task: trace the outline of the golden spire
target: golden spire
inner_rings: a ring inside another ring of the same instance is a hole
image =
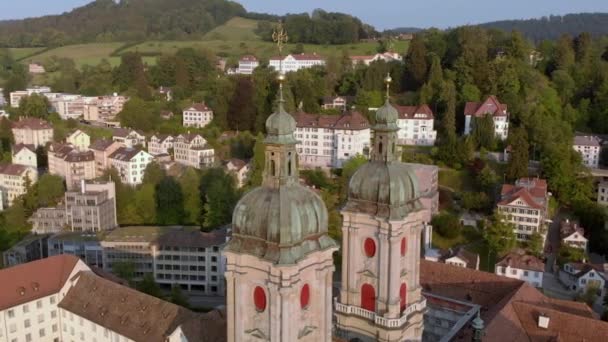
[[[390,95],[390,87],[392,82],[392,78],[389,71],[384,79],[384,83],[386,84],[386,99],[388,102]]]
[[[283,48],[285,44],[289,39],[281,21],[279,21],[274,30],[272,36],[273,41],[275,42],[279,50],[280,64],[278,80],[279,82],[279,100],[280,104],[284,103],[283,90],[283,84],[285,80],[285,76],[283,72],[282,65],[283,59],[282,61],[282,56]]]

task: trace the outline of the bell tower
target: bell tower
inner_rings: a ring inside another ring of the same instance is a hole
[[[348,201],[343,210],[342,245],[342,279],[339,299],[335,304],[338,335],[348,338],[357,338],[362,341],[400,342],[405,341],[421,341],[423,329],[423,315],[426,309],[426,301],[422,295],[419,280],[419,265],[421,250],[421,235],[423,227],[417,179],[412,169],[398,161],[396,140],[398,112],[390,103],[388,95],[391,78],[386,76],[387,98],[385,104],[376,113],[376,123],[372,128],[374,135],[371,160],[357,171],[350,180]]]

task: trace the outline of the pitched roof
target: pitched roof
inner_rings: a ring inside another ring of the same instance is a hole
[[[503,104],[493,95],[487,98],[484,102],[468,102],[466,103],[464,112],[465,116],[469,116],[481,117],[490,114],[493,116],[508,116],[507,108],[507,104]]]
[[[109,156],[110,159],[114,159],[122,161],[129,161],[135,157],[138,154],[144,150],[138,148],[134,148],[120,147],[115,151],[111,154]]]
[[[70,134],[68,138],[71,138],[78,135],[84,135],[88,136],[88,134],[78,129],[76,130]]]
[[[184,142],[189,143],[190,143],[194,140],[199,137],[206,141],[203,136],[199,134],[189,133],[184,133],[186,134],[181,134],[176,137],[176,140],[181,138]]]
[[[97,276],[91,272],[80,272],[76,284],[67,293],[58,306],[77,315],[113,331],[132,340],[139,341],[164,342],[168,336],[176,330],[179,325],[197,317],[198,315],[184,308],[171,303],[118,284],[106,279]],[[204,336],[199,336],[193,341],[200,341]]]
[[[399,114],[399,119],[411,119],[430,120],[434,118],[434,114],[430,108],[427,104],[423,104],[419,106],[395,106]]]
[[[560,237],[563,239],[568,237],[575,233],[576,233],[580,234],[584,239],[585,232],[584,228],[579,226],[576,222],[572,222],[568,220],[565,220],[561,222],[560,227]]]
[[[227,164],[231,164],[232,166],[238,170],[240,170],[248,164],[249,163],[241,159],[233,158],[229,160]]]
[[[545,179],[531,178],[523,178],[516,181],[515,185],[504,184],[501,191],[501,201],[497,204],[502,205],[508,205],[517,199],[521,199],[529,206],[538,209],[544,209],[547,203],[547,183]]]
[[[126,137],[132,133],[135,133],[141,136],[144,136],[144,133],[138,130],[130,129],[126,128],[122,128],[118,127],[120,128],[112,128],[113,136],[118,137]]]
[[[89,148],[93,150],[100,151],[104,151],[108,149],[112,144],[116,143],[115,141],[106,139],[99,139],[101,140],[97,140],[90,145]]]
[[[59,292],[67,280],[79,259],[71,255],[59,255],[0,270],[0,307],[0,311],[18,305]]]
[[[211,111],[211,109],[204,103],[193,103],[193,104],[183,110],[188,110],[193,109],[197,111],[202,112]]]
[[[301,61],[308,61],[306,60],[312,61],[323,60],[325,59],[321,56],[315,53],[309,54],[302,53],[300,54],[291,54],[284,57],[278,56],[274,56],[269,59],[272,60],[283,60],[289,57],[290,56],[296,60]]]
[[[36,149],[36,148],[34,145],[30,144],[17,144],[13,146],[13,154],[17,154],[19,152],[23,149],[27,149],[35,153]]]
[[[21,176],[24,172],[28,170],[28,167],[23,165],[15,164],[0,164],[0,174],[4,174],[16,176]]]
[[[466,262],[468,268],[476,269],[478,264],[479,259],[479,255],[474,253],[470,252],[463,248],[459,248],[455,250],[449,250],[442,258],[444,261],[453,257],[457,257]]]
[[[17,129],[24,129],[39,130],[52,129],[52,126],[46,121],[36,118],[32,118],[28,117],[24,118],[23,117],[18,121],[12,123],[12,128]]]
[[[600,147],[601,145],[601,140],[599,137],[595,136],[588,136],[576,135],[574,138],[573,145],[578,146],[583,146]]]
[[[325,96],[323,99],[323,103],[326,104],[333,104],[334,101],[338,99],[342,99],[348,104],[354,102],[355,98],[354,96]]]
[[[81,162],[92,161],[96,158],[92,151],[81,151],[75,148],[71,145],[54,143],[49,146],[49,152],[53,153],[56,157],[72,163]]]
[[[239,62],[254,62],[259,60],[254,56],[252,55],[245,55],[240,58]]]
[[[508,267],[539,272],[544,272],[545,264],[538,258],[534,256],[526,254],[524,251],[513,251],[505,256],[499,261],[496,264],[496,266]]]
[[[293,114],[293,115],[298,127],[328,128],[331,129],[360,130],[369,128],[369,121],[360,113],[356,111],[348,111],[340,115],[333,115],[311,114],[300,111]]]

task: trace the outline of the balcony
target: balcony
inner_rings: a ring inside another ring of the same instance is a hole
[[[375,313],[356,306],[345,305],[338,302],[336,298],[334,301],[336,311],[344,314],[357,316],[372,321],[377,325],[388,328],[398,328],[404,325],[408,320],[408,318],[412,313],[424,310],[426,307],[426,299],[423,298],[421,301],[410,305],[404,310],[400,318],[392,319],[383,317]]]

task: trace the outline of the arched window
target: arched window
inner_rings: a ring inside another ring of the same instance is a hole
[[[401,256],[405,256],[405,255],[407,251],[407,240],[404,236],[401,241]]]
[[[276,164],[274,160],[272,160],[270,161],[271,165],[271,176],[276,176]]]
[[[366,310],[370,311],[375,312],[375,303],[376,301],[375,290],[373,286],[369,284],[364,284],[361,288],[361,307]]]
[[[366,256],[370,258],[375,256],[376,250],[376,245],[374,240],[370,238],[367,238],[364,242],[364,251]]]
[[[255,308],[258,312],[264,312],[266,308],[267,303],[266,300],[266,294],[263,288],[262,288],[258,286],[254,288],[253,296]]]
[[[402,312],[405,310],[407,302],[407,287],[406,283],[402,283],[401,287],[400,288],[400,311]]]
[[[292,154],[290,151],[288,154],[288,176],[292,176]]]
[[[310,303],[310,288],[308,284],[306,284],[302,287],[300,296],[301,308],[304,309],[308,308],[308,307]]]
[[[378,146],[379,154],[381,155],[383,152],[383,143],[381,142],[379,142]]]

